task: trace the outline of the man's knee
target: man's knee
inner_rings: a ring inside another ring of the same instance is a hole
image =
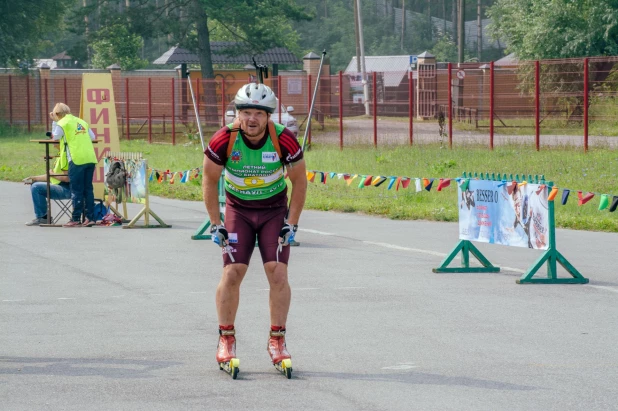
[[[239,264],[230,264],[225,267],[224,270],[221,283],[226,287],[239,288],[242,281],[246,272],[247,268],[246,266]]]
[[[273,262],[265,264],[265,269],[271,288],[280,288],[284,287],[288,285],[288,274],[287,265],[282,263],[271,263]]]

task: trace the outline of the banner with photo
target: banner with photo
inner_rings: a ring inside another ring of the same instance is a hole
[[[110,195],[113,197],[118,196],[119,202],[145,204],[146,195],[147,173],[146,160],[140,160],[127,159],[123,160],[126,172],[126,184],[121,193],[114,193],[106,184],[104,193],[107,200]],[[108,157],[104,158],[104,175],[107,175],[113,159]],[[116,201],[115,197],[110,201]]]
[[[546,250],[548,246],[549,219],[548,204],[548,190],[547,185],[470,179],[465,191],[458,185],[459,213],[459,239],[466,240]]]

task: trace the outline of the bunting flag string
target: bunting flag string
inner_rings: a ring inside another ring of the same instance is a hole
[[[307,170],[307,181],[314,183],[317,177],[318,182],[326,185],[329,178],[343,180],[349,187],[358,178],[358,188],[370,187],[379,187],[385,184],[387,190],[407,189],[413,180],[416,193],[426,190],[430,192],[433,186],[434,181],[438,180],[436,191],[441,191],[451,185],[451,181],[455,181],[461,190],[467,190],[471,178],[454,178],[440,177],[436,178],[396,176],[381,176]],[[151,168],[147,170],[149,181],[160,183],[167,182],[172,185],[176,182],[184,184],[198,178],[202,173],[202,166],[186,170],[174,171]],[[613,195],[606,193],[598,193],[587,191],[585,195],[583,190],[577,190],[578,206],[582,206],[591,201],[594,197],[599,196],[598,211],[607,210],[612,213],[618,209],[618,195]],[[568,201],[571,189],[562,188],[553,185],[548,195],[548,201],[554,201],[562,189],[561,204],[566,205]],[[520,186],[524,186],[528,182],[502,181],[510,192]]]

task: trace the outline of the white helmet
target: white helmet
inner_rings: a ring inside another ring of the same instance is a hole
[[[275,95],[269,87],[263,84],[257,83],[250,83],[240,88],[235,97],[235,106],[237,110],[251,108],[264,110],[269,113],[273,113],[277,105],[277,100]]]

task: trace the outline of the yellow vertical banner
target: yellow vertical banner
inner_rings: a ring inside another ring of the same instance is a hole
[[[98,162],[93,179],[95,198],[104,198],[104,162],[101,160],[110,152],[119,152],[120,150],[112,78],[111,74],[107,73],[101,73],[91,74],[82,74],[82,83],[80,109],[80,118],[87,122],[99,141],[94,147]]]

